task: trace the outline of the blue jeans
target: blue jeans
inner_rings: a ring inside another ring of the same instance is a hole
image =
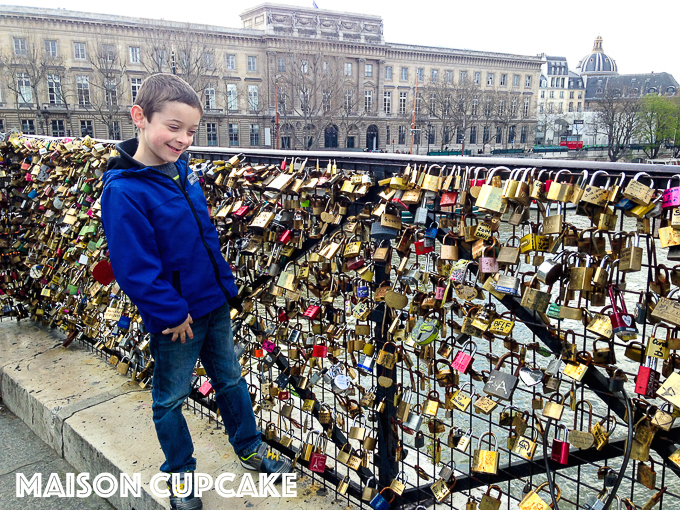
[[[197,460],[193,457],[194,447],[186,421],[182,414],[182,405],[191,392],[191,380],[196,361],[199,356],[215,391],[216,401],[232,446],[239,455],[249,453],[259,446],[262,435],[257,429],[246,382],[241,376],[241,367],[236,358],[233,340],[229,307],[227,303],[212,312],[195,320],[191,326],[194,337],[182,344],[178,337],[175,342],[171,342],[171,335],[152,334],[150,349],[155,362],[152,388],[153,418],[158,438],[166,459],[159,469],[163,472],[195,471]]]

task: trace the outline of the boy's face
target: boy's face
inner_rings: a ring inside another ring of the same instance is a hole
[[[154,113],[150,122],[139,106],[134,106],[131,112],[133,120],[139,129],[139,147],[134,157],[144,165],[155,166],[167,163],[175,163],[183,151],[192,144],[201,116],[200,111],[194,107],[181,102],[167,102],[160,111]]]

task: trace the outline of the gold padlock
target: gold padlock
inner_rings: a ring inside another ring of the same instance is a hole
[[[472,471],[480,473],[497,474],[498,469],[499,455],[497,448],[497,440],[495,434],[487,432],[480,436],[477,447],[474,452],[472,466]],[[482,450],[481,445],[483,438],[490,435],[493,440],[492,450]]]

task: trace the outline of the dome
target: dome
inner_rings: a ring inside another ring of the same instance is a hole
[[[618,74],[618,69],[615,61],[603,52],[602,45],[603,40],[601,36],[598,36],[595,40],[592,52],[581,60],[579,66],[581,70],[581,74],[590,75],[613,74]]]

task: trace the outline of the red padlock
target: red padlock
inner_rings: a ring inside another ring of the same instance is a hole
[[[287,166],[287,161],[285,158],[280,165],[280,169],[283,171],[285,171]]]
[[[289,320],[285,307],[280,307],[278,311],[277,317],[279,322],[288,322]]]
[[[325,472],[327,457],[324,453],[327,443],[327,437],[319,435],[319,437],[317,440],[316,450],[311,455],[309,463],[309,469],[314,472],[321,473]],[[323,447],[320,445],[323,439]]]
[[[239,209],[232,213],[233,216],[239,219],[243,219],[247,214],[250,210],[250,206],[246,205],[242,205]]]
[[[292,234],[293,234],[292,230],[289,229],[282,232],[277,239],[277,241],[285,245],[285,244],[289,243],[292,238]]]
[[[261,348],[254,348],[253,351],[253,356],[256,358],[260,358],[264,357],[264,350]]]
[[[419,240],[414,243],[416,254],[417,255],[423,255],[434,251],[434,246],[426,246],[425,240]]]
[[[477,347],[475,343],[471,341],[467,341],[458,352],[454,358],[450,366],[457,371],[462,374],[467,374],[474,360],[474,356],[477,350]],[[465,351],[467,345],[471,345],[471,354],[467,354]]]
[[[198,388],[198,392],[205,397],[206,397],[211,393],[213,392],[213,388],[210,382],[206,381]]]
[[[564,465],[568,464],[570,444],[566,441],[567,435],[567,429],[566,425],[561,424],[557,426],[556,435],[552,442],[552,446],[551,459],[556,462],[560,464]],[[564,429],[564,440],[559,440],[559,430]]]
[[[282,401],[288,400],[290,397],[290,392],[287,390],[283,390],[278,393],[277,398]]]
[[[305,311],[303,315],[306,318],[312,320],[316,320],[320,314],[321,308],[319,305],[309,305]]]
[[[656,398],[656,392],[659,386],[660,378],[660,373],[656,371],[657,362],[657,358],[653,358],[645,357],[645,361],[643,365],[639,367],[638,373],[635,379],[635,390],[636,394],[650,398]]]
[[[364,258],[360,257],[353,257],[355,258],[348,259],[347,262],[347,266],[349,270],[356,270],[364,266],[365,262]]]
[[[314,344],[312,352],[312,356],[316,358],[326,358],[328,353],[328,347],[324,344]]]
[[[634,316],[632,314],[628,314],[623,296],[619,294],[620,309],[617,308],[616,300],[614,294],[613,285],[610,285],[608,289],[610,298],[612,305],[612,312],[609,316],[612,326],[612,330],[618,337],[622,338],[637,333],[637,329]]]

